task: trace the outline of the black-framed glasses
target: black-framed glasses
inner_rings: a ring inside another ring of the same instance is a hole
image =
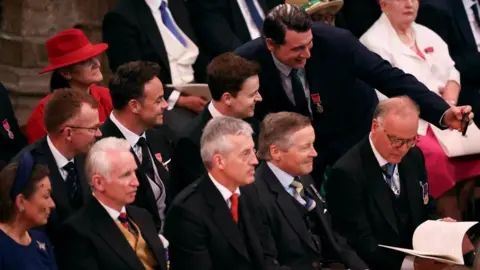
[[[407,139],[402,139],[394,136],[390,134],[384,129],[384,131],[386,135],[390,141],[392,147],[396,148],[400,148],[404,145],[405,145],[410,148],[415,146],[419,141],[419,137],[417,134],[415,137]]]

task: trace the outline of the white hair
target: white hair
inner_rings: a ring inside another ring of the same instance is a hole
[[[201,138],[200,147],[201,157],[203,162],[207,169],[211,169],[213,155],[218,154],[216,153],[224,154],[228,153],[232,148],[231,142],[227,138],[228,135],[239,135],[252,136],[253,132],[252,127],[246,122],[240,119],[223,116],[221,117],[216,117],[209,121],[205,127]]]
[[[111,155],[114,151],[116,155],[119,152],[130,152],[131,147],[127,140],[113,137],[108,137],[100,140],[95,143],[88,152],[86,157],[85,164],[85,171],[90,184],[91,180],[94,175],[100,175],[108,179],[110,178],[111,170]]]

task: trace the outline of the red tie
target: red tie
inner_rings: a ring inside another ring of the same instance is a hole
[[[231,211],[233,219],[237,224],[239,219],[238,214],[238,201],[239,195],[237,193],[233,193],[230,198],[231,202]]]

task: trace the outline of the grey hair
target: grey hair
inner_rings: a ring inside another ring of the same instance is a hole
[[[110,178],[111,170],[111,161],[110,155],[114,152],[130,152],[131,147],[127,140],[113,137],[107,137],[109,138],[104,138],[96,142],[90,149],[87,154],[85,162],[85,172],[90,185],[93,175],[100,175],[106,178]]]
[[[237,135],[253,136],[253,129],[249,124],[243,120],[231,117],[221,116],[223,117],[216,117],[210,120],[204,128],[200,143],[200,150],[202,161],[207,169],[211,169],[213,156],[218,153],[221,154],[225,154],[232,150],[232,145],[226,136]]]
[[[417,114],[415,115],[420,116],[420,108],[412,99],[407,96],[399,96],[380,101],[375,110],[374,115],[374,119],[377,119],[382,124],[387,115],[392,115],[400,117],[411,117],[412,113]]]

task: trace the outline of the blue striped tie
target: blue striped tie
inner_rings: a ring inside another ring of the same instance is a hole
[[[393,175],[395,170],[396,164],[388,163],[386,165],[382,166],[384,176],[387,183],[391,189],[397,197],[399,196],[400,192],[399,188],[397,187],[394,180],[393,179]]]
[[[263,20],[259,12],[254,3],[254,0],[245,0],[246,4],[247,4],[248,10],[255,24],[259,31],[262,31],[263,25]]]
[[[303,189],[303,185],[300,181],[298,177],[295,177],[293,181],[290,185],[290,187],[294,189],[294,195],[297,195],[301,197],[305,202],[304,206],[309,212],[316,208],[316,202],[312,199],[305,195],[304,194]]]
[[[167,3],[163,0],[160,6],[160,10],[162,18],[163,23],[183,46],[185,47],[187,46],[187,42],[186,41],[178,30],[175,24],[168,11],[167,7]]]

